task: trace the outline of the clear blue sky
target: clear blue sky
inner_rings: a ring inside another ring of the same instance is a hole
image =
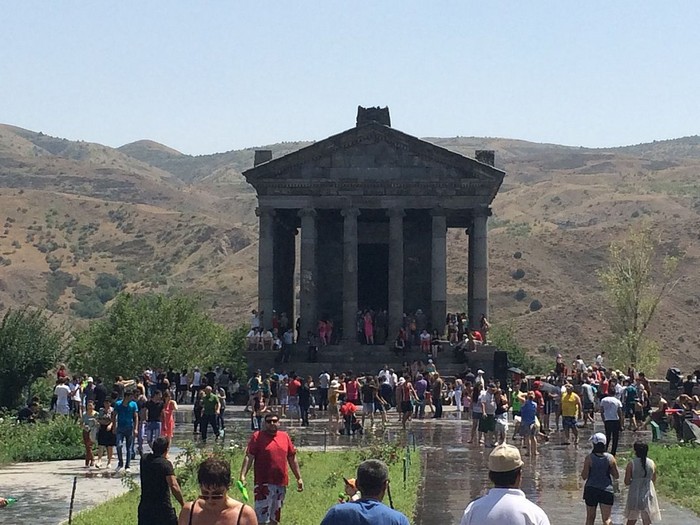
[[[0,0],[0,121],[57,136],[117,146],[146,137],[190,154],[211,153],[290,140],[317,140],[353,126],[357,105],[389,105],[394,127],[417,136],[495,136],[582,146],[614,146],[700,134],[700,2],[587,1],[583,2],[406,1],[346,2],[120,1],[116,2]]]

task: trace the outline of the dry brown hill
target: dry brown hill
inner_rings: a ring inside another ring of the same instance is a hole
[[[111,294],[103,287],[107,274],[131,289],[184,289],[199,294],[217,318],[234,326],[255,302],[257,257],[255,195],[239,173],[252,164],[254,148],[193,157],[151,141],[139,141],[114,149],[91,143],[70,141],[0,124],[0,211],[4,226],[0,236],[0,309],[30,303],[48,306],[60,316],[80,324],[85,316],[98,315]],[[590,149],[495,138],[458,137],[426,139],[471,157],[475,149],[496,149],[497,165],[509,173],[495,204],[491,224],[491,258],[492,320],[513,322],[532,352],[593,355],[606,335],[605,310],[595,272],[604,263],[610,241],[624,236],[638,221],[649,220],[661,235],[666,253],[686,253],[681,266],[682,282],[661,309],[654,329],[665,342],[661,368],[680,363],[684,369],[699,366],[700,278],[696,271],[700,216],[700,138],[693,137],[618,148]],[[450,231],[449,274],[450,309],[464,309],[466,238],[463,231]],[[267,146],[277,157],[308,144],[297,142]],[[532,311],[533,300],[542,304],[540,310]]]

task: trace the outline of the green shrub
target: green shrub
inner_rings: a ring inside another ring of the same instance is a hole
[[[69,417],[57,417],[52,420],[38,422],[34,424],[18,424],[13,417],[7,417],[0,425],[0,463],[16,462],[49,461],[67,459],[83,458],[84,450],[82,443],[82,428]]]

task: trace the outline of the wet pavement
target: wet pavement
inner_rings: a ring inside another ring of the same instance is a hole
[[[392,411],[388,429],[374,432],[374,436],[390,441],[415,442],[422,450],[424,461],[424,482],[420,489],[415,525],[458,524],[468,502],[484,494],[492,484],[488,481],[487,460],[490,449],[468,444],[471,422],[455,419],[456,413],[447,410],[447,419],[414,421],[407,432],[402,431]],[[121,478],[110,471],[84,471],[81,460],[11,465],[0,469],[0,492],[19,497],[14,507],[0,510],[0,522],[4,525],[55,525],[67,519],[73,478],[78,477],[75,506],[76,512],[104,501],[127,490]],[[522,488],[527,497],[545,509],[552,524],[566,525],[584,523],[585,507],[581,498],[583,487],[580,472],[584,458],[590,449],[587,442],[592,430],[584,429],[580,447],[562,445],[560,436],[554,432],[550,443],[542,446],[536,459],[525,458]],[[309,428],[291,427],[287,419],[283,426],[292,436],[298,447],[316,450],[335,449],[366,444],[371,438],[367,436],[343,436],[331,431],[325,419],[312,420]],[[227,413],[227,430],[225,442],[244,445],[250,432],[249,422],[239,406]],[[700,517],[661,499],[663,523],[671,525],[700,525]],[[174,445],[192,441],[191,408],[184,405],[178,416]],[[623,486],[612,509],[614,524],[624,523],[622,516],[626,494]],[[635,438],[651,439],[650,433],[633,434],[625,431],[621,438],[620,452],[625,453]],[[138,459],[132,469],[138,477]],[[603,431],[602,424],[598,423],[595,431]]]

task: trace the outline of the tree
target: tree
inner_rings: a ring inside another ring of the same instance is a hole
[[[644,225],[619,242],[613,242],[610,246],[610,259],[607,267],[598,272],[599,278],[605,289],[611,311],[607,318],[611,332],[611,337],[606,346],[608,357],[612,364],[621,368],[633,365],[642,370],[653,370],[659,362],[659,344],[647,335],[647,330],[661,301],[674,287],[678,281],[675,277],[680,257],[667,255],[659,257],[660,247],[658,239],[653,233],[650,225]]]
[[[74,349],[69,360],[72,368],[110,379],[118,375],[133,377],[140,374],[148,367],[181,368],[203,367],[219,365],[231,367],[234,373],[241,373],[246,365],[243,359],[244,342],[200,310],[198,300],[182,295],[172,297],[156,294],[135,295],[123,293],[117,297],[104,318],[94,322],[83,332],[77,335]]]
[[[0,326],[0,406],[13,408],[20,405],[26,388],[30,388],[36,380],[45,376],[65,355],[70,344],[70,339],[64,331],[53,325],[50,318],[41,310],[25,308],[18,310],[8,310],[4,317]]]

